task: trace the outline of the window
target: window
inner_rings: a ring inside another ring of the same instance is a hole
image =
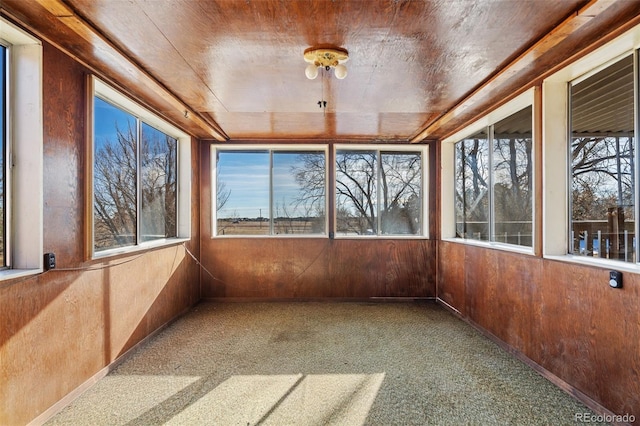
[[[189,158],[190,138],[131,102],[95,79],[95,95],[93,101],[93,250],[95,254],[111,253],[114,249],[118,249],[168,242],[178,237],[187,238],[189,234],[185,216],[189,216],[188,202],[189,174],[182,169],[190,170],[191,164],[181,157]],[[185,213],[179,216],[179,209]]]
[[[293,150],[284,147],[268,148],[217,148],[213,146],[212,157],[216,159],[214,169],[215,191],[214,228],[217,236],[295,235],[326,235],[326,147],[309,147]]]
[[[456,143],[455,148],[455,177],[456,192],[455,199],[456,233],[458,237],[487,241],[506,243],[532,247],[533,200],[532,116],[532,108],[528,107]]]
[[[0,133],[2,145],[0,152],[0,232],[0,280],[41,272],[43,265],[43,130],[42,107],[42,47],[40,42],[11,23],[0,17]]]
[[[365,236],[369,235],[420,236],[426,235],[424,202],[426,198],[423,184],[425,171],[424,162],[424,152],[413,147],[406,149],[380,150],[374,147],[353,149],[353,148],[336,149],[336,236]]]
[[[0,44],[0,136],[1,140],[0,157],[0,268],[6,268],[6,240],[5,236],[7,235],[6,224],[6,198],[5,194],[6,182],[6,165],[7,139],[6,118],[7,92],[7,48]]]
[[[543,152],[543,179],[546,184],[543,191],[543,256],[559,260],[611,268],[614,263],[616,268],[637,273],[639,269],[637,236],[639,207],[637,201],[638,151],[635,136],[638,124],[638,50],[640,46],[640,26],[637,26],[546,78],[542,84]]]
[[[535,203],[534,94],[536,90],[530,89],[489,113],[460,131],[444,139],[441,146],[442,170],[448,170],[453,166],[453,172],[441,174],[441,234],[443,239],[456,239],[467,243],[487,245],[500,249],[528,253],[534,253],[535,225],[534,221]]]
[[[635,200],[635,175],[638,162],[634,133],[635,126],[634,107],[634,56],[630,55],[597,72],[582,78],[574,80],[570,86],[569,108],[570,130],[569,156],[570,160],[570,243],[569,252],[575,255],[606,258],[636,263],[636,223],[637,208]]]
[[[489,172],[489,139],[485,128],[483,130],[461,141],[456,144],[456,227],[457,235],[461,237],[489,241],[489,187],[490,183]]]

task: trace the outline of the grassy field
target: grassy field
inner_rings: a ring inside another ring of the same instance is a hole
[[[217,222],[217,235],[270,235],[270,225],[268,221],[248,220],[237,221],[226,219],[219,219]],[[313,224],[317,223],[313,221],[295,220],[279,220],[274,223],[274,228],[273,235],[315,234],[322,233],[317,231]]]

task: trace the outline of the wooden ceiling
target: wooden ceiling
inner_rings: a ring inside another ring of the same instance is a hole
[[[107,80],[198,137],[221,140],[295,140],[314,139],[405,142],[442,138],[538,80],[586,48],[590,48],[639,21],[640,1],[612,0],[413,0],[0,0],[1,12],[69,53]],[[315,81],[305,78],[304,49],[323,44],[332,44],[349,50],[348,76],[340,81],[331,73],[321,73]],[[320,99],[327,102],[326,108],[318,108]]]

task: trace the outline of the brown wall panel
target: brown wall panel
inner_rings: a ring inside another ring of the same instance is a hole
[[[199,268],[182,245],[178,245],[95,261],[84,260],[85,153],[85,91],[86,69],[45,42],[43,51],[44,83],[44,250],[56,253],[58,269],[35,276],[0,282],[0,424],[26,424],[56,403],[144,338],[191,306],[199,300]],[[198,256],[199,195],[197,190],[198,170],[197,142],[193,140],[192,240],[186,244]]]
[[[203,241],[202,250],[203,263],[215,278],[203,274],[202,294],[204,298],[358,298],[381,297],[435,297],[435,243],[427,240],[340,240],[297,238],[208,238]]]
[[[542,311],[539,320],[540,337],[537,349],[541,362],[558,376],[618,414],[632,413],[640,420],[640,278],[637,274],[623,273],[623,289],[610,288],[608,284],[609,270],[557,262],[547,262],[545,266],[544,279],[540,284],[541,303]]]
[[[631,414],[640,419],[640,308],[640,275],[624,272],[624,287],[620,289],[609,288],[607,269],[555,261],[463,244],[440,241],[438,295],[444,301],[460,311],[464,317],[495,336],[594,401],[617,414]]]
[[[437,287],[437,297],[459,311],[462,315],[466,315],[465,288],[465,251],[461,249],[461,245],[456,244],[440,243],[438,246],[438,264]]]

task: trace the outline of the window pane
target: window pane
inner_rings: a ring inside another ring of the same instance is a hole
[[[495,234],[491,240],[531,247],[532,243],[533,196],[532,120],[532,108],[529,107],[506,118],[494,125],[493,154],[493,182]]]
[[[377,235],[377,177],[377,153],[373,151],[357,151],[337,150],[336,155],[336,233],[343,235]]]
[[[140,236],[141,241],[147,241],[155,239],[177,237],[177,218],[176,214],[177,200],[177,140],[142,122],[141,129],[140,159],[141,187]]]
[[[5,47],[0,45],[0,135],[1,139],[0,156],[0,267],[6,267],[5,227],[6,219],[5,221],[6,202],[5,191],[6,171],[5,156],[7,139],[6,141],[7,130],[5,122],[7,101],[6,97],[7,77],[6,67],[7,62],[6,57],[7,51]]]
[[[635,235],[634,156],[635,148],[634,125],[634,83],[633,60],[630,56],[572,86],[571,91],[571,241],[570,252],[579,255],[608,258],[631,262],[635,262]]]
[[[385,152],[381,154],[381,169],[379,191],[381,234],[387,234],[400,235],[404,234],[417,235],[421,233],[422,227],[421,208],[422,204],[421,187],[422,189],[421,153],[416,153]]]
[[[96,251],[136,244],[136,227],[137,217],[136,213],[137,197],[136,189],[137,173],[136,147],[137,139],[136,119],[131,115],[96,97],[94,112],[94,243]]]
[[[216,193],[217,235],[266,235],[270,234],[269,211],[269,178],[270,160],[268,151],[218,151],[217,157],[217,184]]]
[[[274,217],[273,234],[325,234],[325,172],[326,168],[324,152],[273,152],[273,213]]]
[[[489,197],[488,193],[489,169],[489,147],[487,134],[484,130],[457,143],[456,142],[455,157],[456,193],[455,197],[456,231],[458,237],[489,241]]]

